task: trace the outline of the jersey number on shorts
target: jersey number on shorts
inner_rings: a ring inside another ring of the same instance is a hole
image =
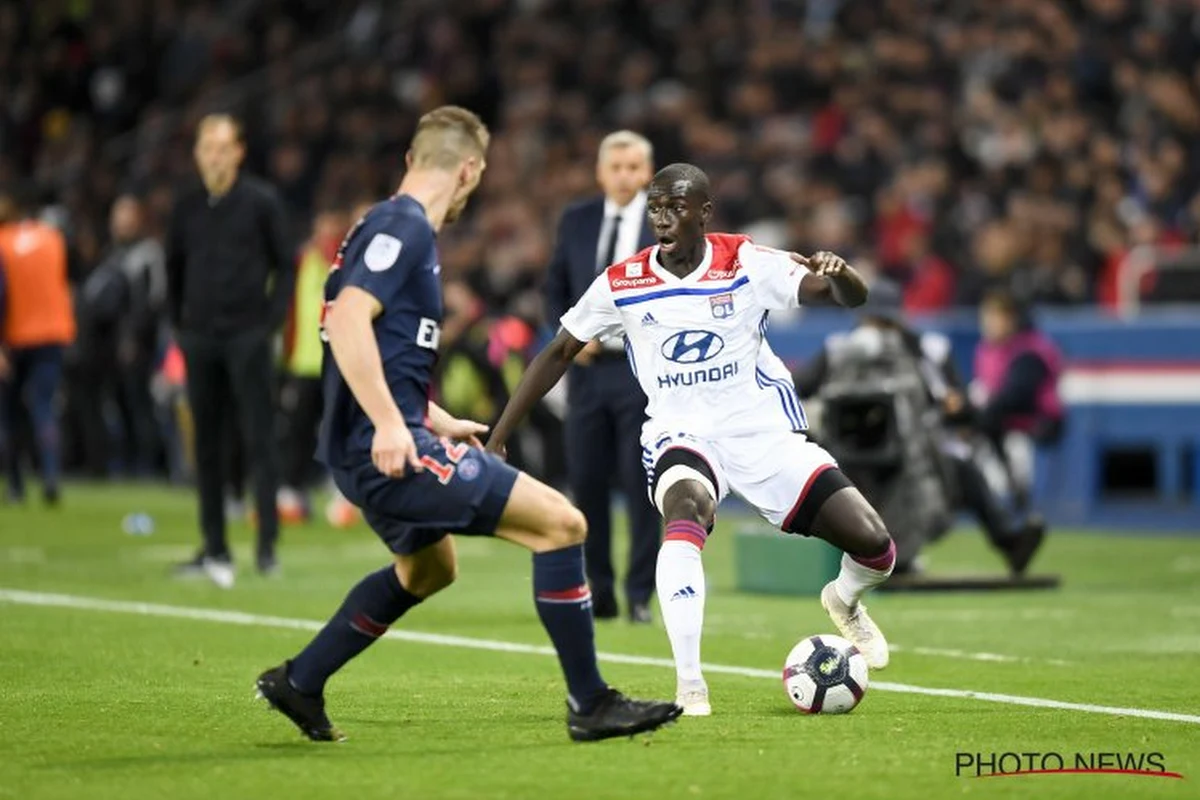
[[[469,446],[461,443],[455,443],[442,436],[440,441],[450,462],[449,464],[441,462],[429,455],[423,455],[420,460],[425,467],[436,476],[440,484],[445,485],[449,483],[453,476],[456,469],[454,465],[458,464],[469,451]]]

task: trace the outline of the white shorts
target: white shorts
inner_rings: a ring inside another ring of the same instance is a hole
[[[850,485],[837,469],[837,463],[829,453],[800,433],[780,431],[704,440],[686,433],[664,433],[643,437],[642,459],[647,475],[651,500],[661,513],[666,490],[681,480],[698,480],[718,504],[732,491],[755,508],[764,519],[786,531],[808,533],[793,528],[818,476],[835,469],[828,479],[837,481],[834,489]],[[816,510],[809,509],[801,516],[810,519]],[[696,458],[708,465],[706,471]]]

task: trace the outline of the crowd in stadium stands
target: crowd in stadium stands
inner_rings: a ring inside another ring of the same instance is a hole
[[[655,163],[690,160],[710,172],[717,195],[716,229],[747,230],[761,242],[808,252],[828,248],[899,281],[912,314],[976,303],[989,288],[1006,287],[1034,303],[1114,305],[1119,267],[1132,246],[1194,243],[1200,224],[1200,4],[1190,0],[667,0],[371,0],[43,0],[0,4],[0,181],[34,190],[49,216],[67,230],[77,283],[114,245],[107,220],[116,197],[133,192],[146,204],[146,235],[161,235],[176,185],[196,178],[190,152],[196,118],[217,107],[244,118],[250,151],[249,169],[276,184],[288,205],[298,247],[318,212],[385,195],[398,183],[405,142],[423,108],[449,101],[477,110],[495,131],[487,175],[465,221],[442,238],[444,272],[462,294],[460,306],[544,323],[536,287],[551,252],[553,223],[565,203],[594,189],[594,159],[600,137],[619,127],[643,132],[655,144]]]

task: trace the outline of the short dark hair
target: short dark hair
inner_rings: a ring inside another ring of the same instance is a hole
[[[205,114],[200,120],[197,125],[196,132],[198,137],[203,130],[208,127],[219,124],[227,124],[233,128],[236,143],[241,145],[245,145],[244,129],[240,120],[231,114],[223,112]]]
[[[664,167],[655,174],[651,184],[664,188],[682,182],[691,183],[691,192],[700,194],[707,199],[711,199],[711,189],[709,179],[705,172],[695,165],[687,163],[674,163]]]
[[[994,289],[987,292],[981,300],[981,307],[989,307],[1001,312],[1011,319],[1018,330],[1026,330],[1032,328],[1033,322],[1031,310],[1028,304],[1008,289]]]

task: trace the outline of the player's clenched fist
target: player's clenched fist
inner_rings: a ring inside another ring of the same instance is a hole
[[[810,268],[816,275],[834,278],[846,273],[848,269],[848,264],[844,259],[833,253],[826,251],[820,251],[808,260]]]
[[[414,439],[407,426],[402,423],[377,428],[373,437],[371,453],[373,465],[383,474],[392,478],[401,478],[410,466],[415,473],[423,470]]]

